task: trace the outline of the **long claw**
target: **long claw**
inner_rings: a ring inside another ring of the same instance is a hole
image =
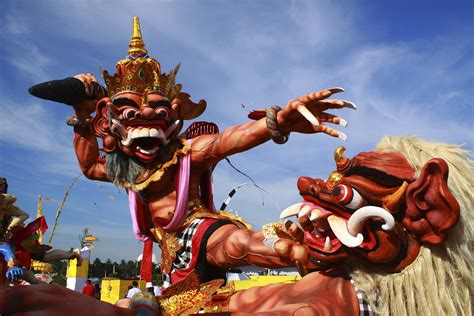
[[[332,87],[334,88],[326,89],[329,91],[334,94],[334,93],[338,93],[346,91],[343,89],[345,88],[339,87]]]
[[[357,106],[352,102],[348,101],[344,101],[344,105],[346,108],[350,108],[356,110],[357,108]]]
[[[347,139],[347,137],[344,133],[340,132],[339,133],[338,138],[339,138],[344,141],[348,140]]]
[[[344,126],[342,127],[347,127],[347,123],[348,124],[346,120],[342,118],[340,118],[339,121],[339,125]]]
[[[309,121],[313,126],[318,127],[320,124],[319,120],[303,105],[298,105],[297,107],[297,111],[302,115],[306,118],[305,119]]]

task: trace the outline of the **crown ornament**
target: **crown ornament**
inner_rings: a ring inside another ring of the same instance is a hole
[[[114,76],[109,75],[108,71],[104,70],[103,75],[108,93],[112,96],[123,91],[134,91],[140,93],[154,90],[156,82],[160,76],[161,72],[160,63],[153,58],[149,57],[143,41],[138,17],[133,17],[133,26],[132,37],[129,44],[128,57],[121,60],[116,63],[116,72]]]
[[[140,23],[138,17],[133,17],[133,29],[128,51],[128,56],[116,63],[116,72],[112,77],[106,69],[102,72],[109,96],[113,96],[124,91],[133,91],[142,94],[152,91],[157,91],[166,97],[171,101],[179,98],[180,108],[180,117],[183,119],[192,119],[203,113],[206,107],[206,100],[200,100],[199,103],[195,103],[190,100],[190,95],[181,91],[182,85],[176,83],[176,76],[181,65],[179,64],[167,74],[161,73],[161,67],[159,62],[155,59],[149,56],[142,38]]]

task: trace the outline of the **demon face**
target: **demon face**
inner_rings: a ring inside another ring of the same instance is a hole
[[[102,136],[104,144],[104,152],[111,153],[119,150],[128,156],[133,157],[144,163],[148,163],[156,159],[160,155],[160,150],[170,143],[176,136],[182,126],[181,122],[178,118],[178,104],[173,104],[165,97],[156,91],[141,93],[130,91],[124,91],[113,96],[113,99],[105,98],[100,101],[97,106],[97,115],[94,119],[94,127],[97,135]]]
[[[459,216],[459,205],[447,186],[448,166],[443,159],[432,159],[426,163],[418,178],[404,157],[398,154],[383,154],[375,152],[359,154],[351,160],[345,159],[338,166],[338,171],[331,174],[328,179],[315,179],[308,177],[299,177],[297,186],[304,201],[287,208],[280,217],[298,215],[302,227],[305,231],[304,242],[308,247],[313,261],[318,263],[320,269],[329,268],[348,259],[356,259],[370,265],[378,267],[386,271],[400,271],[415,259],[422,244],[441,244],[446,237],[446,232],[457,223]]]

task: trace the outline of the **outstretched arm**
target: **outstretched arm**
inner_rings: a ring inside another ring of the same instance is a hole
[[[298,243],[288,239],[266,240],[260,231],[256,232],[245,229],[241,229],[234,225],[224,225],[215,231],[210,237],[207,244],[207,262],[213,266],[225,268],[247,265],[256,265],[262,267],[270,268],[295,267],[297,264],[306,262],[307,252],[306,248]]]
[[[249,122],[245,124],[233,126],[226,129],[221,134],[203,135],[193,139],[192,146],[192,158],[193,162],[203,162],[206,168],[215,164],[226,157],[237,153],[242,152],[257,146],[269,140],[270,136],[267,131],[265,121],[266,120],[262,119],[255,122]]]
[[[59,249],[53,249],[46,252],[43,257],[43,261],[48,263],[52,263],[56,261],[67,259],[68,260],[77,259],[77,265],[79,266],[81,265],[83,260],[81,256],[77,253],[73,251],[66,251]]]
[[[343,88],[333,88],[308,94],[296,99],[292,100],[280,111],[273,110],[273,113],[270,115],[264,111],[255,111],[253,117],[260,118],[256,121],[231,127],[226,129],[223,133],[215,135],[203,135],[194,139],[192,147],[194,162],[205,162],[204,168],[210,166],[230,155],[248,150],[265,142],[279,134],[283,135],[291,132],[308,133],[317,133],[321,132],[334,137],[338,137],[344,140],[347,138],[343,133],[325,125],[328,123],[341,125],[345,127],[347,123],[343,118],[324,112],[327,110],[332,109],[350,108],[355,109],[356,107],[353,103],[342,100],[326,100],[332,95],[343,91]],[[271,126],[267,126],[267,120],[265,117],[274,116]]]

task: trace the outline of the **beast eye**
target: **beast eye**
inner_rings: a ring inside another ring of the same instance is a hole
[[[348,185],[340,184],[335,187],[332,192],[332,195],[345,207],[352,210],[355,210],[367,204],[367,201],[362,197],[358,191]]]
[[[128,108],[124,110],[122,114],[125,119],[131,119],[138,118],[140,116],[140,112],[137,109],[133,108]]]
[[[168,119],[168,110],[162,107],[160,107],[155,110],[155,111],[158,118],[163,119]]]

